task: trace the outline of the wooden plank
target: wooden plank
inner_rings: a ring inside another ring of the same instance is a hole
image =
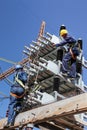
[[[61,126],[56,125],[52,122],[44,122],[40,124],[38,124],[38,125],[40,129],[41,130],[64,130],[66,129]]]
[[[25,112],[21,113],[16,117],[14,127],[19,126],[21,125],[19,124],[26,124],[30,122],[34,122],[32,123],[36,124],[50,120],[52,120],[58,117],[61,117],[66,116],[71,114],[75,114],[82,113],[87,111],[87,93],[85,93],[69,98],[56,102],[54,102],[54,103],[39,107]],[[4,129],[3,128],[4,125],[2,120],[0,120],[0,129]]]
[[[0,74],[0,80],[2,80],[15,72],[15,69],[13,65],[12,67],[7,70],[4,72]],[[29,62],[30,59],[28,58],[26,58],[21,61],[17,63],[20,64],[22,65],[28,62]]]
[[[69,128],[71,130],[82,130],[84,129],[79,126],[81,125],[75,124],[75,123],[72,119],[72,122],[69,122],[69,119],[68,121],[64,119],[58,118],[59,119],[56,118],[54,122],[58,124],[62,124],[60,125],[64,127],[65,125],[65,128]]]

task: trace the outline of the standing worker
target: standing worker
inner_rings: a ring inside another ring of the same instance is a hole
[[[14,121],[16,116],[21,109],[22,107],[23,98],[25,94],[25,88],[24,87],[27,82],[28,75],[27,74],[23,69],[24,68],[20,65],[16,65],[15,69],[16,73],[14,77],[14,82],[10,89],[10,101],[8,109],[9,109],[8,115],[8,119],[7,124],[5,127],[11,127],[9,126],[14,125]]]
[[[63,55],[63,49],[61,48],[57,50],[57,54],[56,61],[60,60],[61,61],[62,61]],[[60,32],[62,31],[60,30],[66,29],[66,26],[63,24],[62,24],[59,29],[59,37],[60,41],[63,40],[63,37],[61,37]]]
[[[62,46],[67,45],[67,51],[65,55],[63,56],[62,63],[62,71],[63,75],[66,75],[70,78],[76,78],[76,58],[79,54],[79,51],[76,45],[76,40],[72,37],[68,35],[68,31],[66,29],[62,29],[61,31],[60,29],[60,35],[62,38],[62,42],[61,42],[57,44],[56,43],[56,47],[58,47]],[[71,64],[72,65],[69,65],[69,61]]]

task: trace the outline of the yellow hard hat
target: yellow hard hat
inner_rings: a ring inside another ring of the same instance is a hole
[[[69,33],[68,32],[66,29],[62,29],[60,32],[60,36],[62,36]]]

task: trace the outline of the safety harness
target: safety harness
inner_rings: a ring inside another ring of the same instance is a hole
[[[15,76],[15,81],[22,86],[22,88],[26,89],[25,88],[25,85],[23,84],[21,80],[18,79],[18,75],[16,78]]]
[[[19,96],[15,94],[10,92],[10,95],[17,98],[21,98],[25,95],[25,91],[22,95]]]

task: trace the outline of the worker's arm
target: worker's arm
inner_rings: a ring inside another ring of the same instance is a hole
[[[76,41],[73,37],[69,36],[67,37],[61,42],[57,44],[56,43],[56,47],[63,46],[68,43],[70,44],[75,43],[76,43]]]

